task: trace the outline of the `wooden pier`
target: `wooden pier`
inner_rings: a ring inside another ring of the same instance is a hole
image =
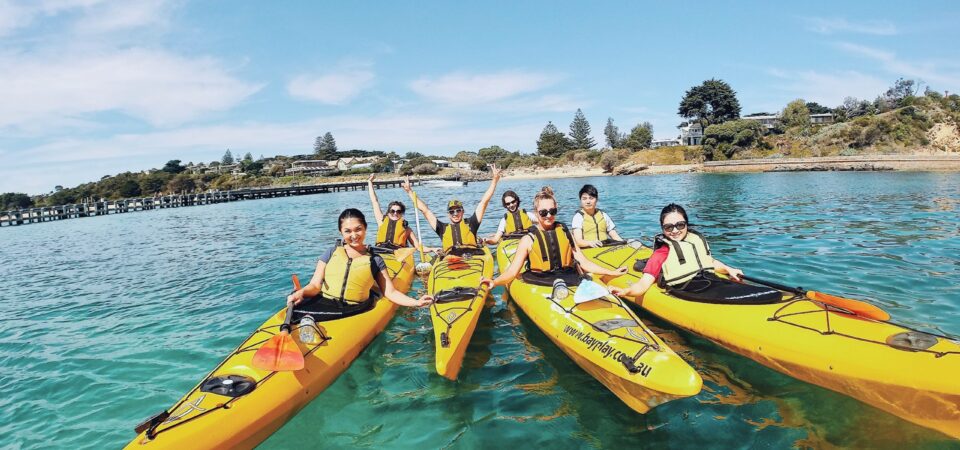
[[[123,199],[111,201],[107,200],[46,207],[37,207],[7,211],[0,211],[0,227],[5,227],[86,217],[100,216],[150,210],[205,205],[237,201],[327,193],[358,190],[366,190],[368,181],[352,182],[326,183],[313,185],[263,188],[247,188],[235,190]],[[375,180],[374,184],[376,189],[400,187],[403,180]],[[443,178],[439,177],[412,179],[411,184],[418,185],[423,181]]]

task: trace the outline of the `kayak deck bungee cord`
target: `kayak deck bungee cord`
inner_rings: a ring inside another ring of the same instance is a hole
[[[955,438],[960,438],[960,345],[955,338],[923,332],[892,322],[868,318],[818,300],[821,296],[805,295],[803,290],[780,291],[780,298],[765,304],[724,303],[722,299],[685,300],[654,284],[636,303],[659,317],[784,374],[846,395],[918,425],[937,430]],[[612,285],[624,287],[640,279],[643,263],[653,252],[648,248],[629,242],[584,251],[592,261],[606,267],[632,267],[627,275],[613,279]]]
[[[137,436],[127,445],[127,449],[174,449],[253,448],[277,430],[334,381],[388,324],[394,315],[398,305],[384,298],[374,298],[372,307],[349,317],[326,321],[317,321],[312,327],[317,336],[314,343],[304,343],[297,337],[296,342],[304,357],[304,368],[296,371],[267,371],[256,368],[252,362],[253,356],[259,348],[280,332],[280,328],[286,317],[286,307],[271,316],[192,389],[170,408],[137,426]],[[397,260],[392,253],[381,253],[398,290],[406,292],[412,283],[414,263],[412,253],[403,251],[403,259]],[[299,336],[300,326],[296,323],[303,315],[313,312],[306,302],[297,305],[291,335]]]
[[[464,356],[488,296],[488,288],[479,286],[481,278],[489,278],[493,276],[493,258],[488,248],[456,249],[454,253],[436,257],[427,284],[428,293],[434,297],[435,302],[430,306],[431,316],[435,339],[435,364],[437,372],[448,379],[455,380],[461,369]]]
[[[575,300],[577,290],[586,278],[573,271],[538,273],[523,271],[507,288],[510,297],[551,341],[578,365],[605,386],[630,408],[644,414],[657,405],[676,399],[692,396],[700,392],[703,381],[697,372],[643,324],[633,311],[618,298],[609,294],[579,304]],[[516,250],[519,239],[504,239],[498,246],[497,253],[501,271],[506,269]],[[557,294],[558,279],[568,291],[567,295]]]

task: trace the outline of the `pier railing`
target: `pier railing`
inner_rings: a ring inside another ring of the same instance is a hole
[[[13,226],[86,217],[91,217],[168,208],[173,208],[204,205],[236,201],[327,193],[367,189],[367,181],[326,183],[300,186],[251,188],[200,193],[180,194],[112,200],[104,200],[46,207],[36,207],[6,211],[0,211],[0,227]],[[375,189],[400,187],[403,180],[374,180]],[[445,179],[439,176],[418,178],[410,181],[416,186],[424,181]]]

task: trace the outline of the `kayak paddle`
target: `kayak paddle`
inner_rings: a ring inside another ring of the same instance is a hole
[[[304,368],[304,358],[297,344],[290,334],[290,325],[295,305],[291,303],[287,308],[285,320],[280,329],[280,334],[274,336],[262,346],[257,351],[253,357],[252,363],[255,368],[268,371],[295,371]],[[292,278],[296,291],[301,288],[298,277],[294,274]]]
[[[810,299],[816,301],[829,305],[838,307],[863,317],[881,321],[889,321],[890,315],[878,307],[862,301],[837,296],[823,293],[816,291],[806,291],[801,288],[795,288],[772,282],[763,280],[750,276],[742,275],[743,279],[784,291],[806,296]]]
[[[415,218],[417,230],[417,236],[419,243],[420,262],[415,267],[417,274],[424,278],[431,271],[432,267],[431,263],[425,260],[423,249],[423,243],[418,210],[418,201],[416,193],[411,189],[410,193],[412,200],[415,214]]]

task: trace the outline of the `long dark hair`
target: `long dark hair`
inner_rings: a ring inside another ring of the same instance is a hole
[[[365,229],[367,228],[367,223],[365,217],[361,211],[355,208],[348,208],[343,211],[339,216],[338,223],[338,230],[342,229],[342,225],[345,220],[350,219],[356,219],[360,221]]]
[[[683,207],[675,203],[671,203],[666,206],[661,210],[660,217],[660,225],[663,225],[663,221],[666,215],[673,213],[679,213],[683,218],[685,222],[689,223],[688,215],[687,214]]]
[[[519,205],[520,199],[520,198],[515,192],[511,190],[506,190],[502,195],[501,200],[501,204],[506,207],[505,199],[508,197],[513,197],[518,203]]]

